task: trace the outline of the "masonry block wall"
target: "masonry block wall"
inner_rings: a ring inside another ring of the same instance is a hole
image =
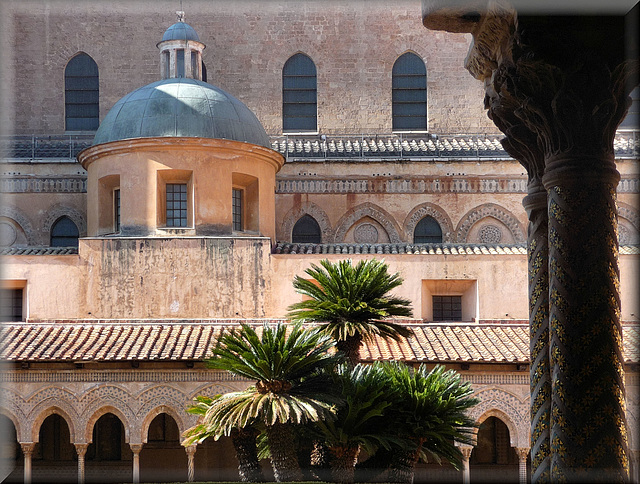
[[[321,133],[391,133],[391,72],[395,60],[406,51],[414,52],[426,62],[427,74],[429,131],[442,134],[497,132],[482,108],[482,86],[469,75],[460,62],[468,50],[470,39],[468,35],[428,31],[421,24],[420,1],[378,2],[352,1],[330,2],[295,2],[295,6],[286,2],[264,1],[223,2],[189,1],[183,4],[187,22],[194,27],[207,47],[203,54],[209,81],[237,97],[255,112],[269,134],[282,133],[282,67],[289,57],[301,51],[311,57],[317,66],[318,128]],[[59,1],[51,3],[32,3],[14,2],[3,7],[5,18],[2,22],[8,44],[4,65],[19,66],[13,72],[5,73],[6,86],[14,93],[8,107],[15,117],[14,130],[23,134],[64,133],[64,69],[69,60],[78,52],[85,52],[95,60],[99,69],[101,120],[115,102],[134,88],[160,79],[160,56],[155,46],[168,26],[176,21],[177,2],[117,1],[108,3]]]

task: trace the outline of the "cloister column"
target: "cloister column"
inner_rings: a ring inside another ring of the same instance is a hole
[[[85,443],[79,443],[81,444],[76,443],[75,446],[78,458],[78,484],[84,484],[85,480],[85,457],[89,444]]]
[[[463,474],[463,484],[470,484],[470,457],[473,450],[473,446],[468,446],[460,445],[459,448],[462,454]]]
[[[140,481],[140,462],[139,458],[141,450],[142,450],[143,444],[139,443],[140,444],[129,444],[133,454],[132,457],[132,479],[134,484],[138,484]]]
[[[640,484],[640,450],[630,450],[631,458],[631,482],[634,484]]]
[[[32,476],[32,454],[34,450],[36,443],[30,442],[24,443],[20,442],[21,448],[24,455],[24,484],[31,484]]]
[[[522,144],[541,153],[544,166],[541,181],[547,193],[549,297],[549,359],[551,382],[551,397],[540,394],[541,400],[550,405],[549,434],[549,480],[570,482],[628,482],[628,458],[621,339],[617,231],[615,196],[619,175],[615,167],[613,145],[616,128],[624,117],[630,104],[629,93],[635,84],[628,81],[637,70],[637,63],[625,61],[625,20],[623,15],[600,16],[520,15],[504,1],[472,2],[449,2],[442,0],[423,0],[423,22],[428,28],[472,33],[474,40],[465,63],[470,72],[485,83],[485,103],[493,120],[506,114],[512,129],[504,134],[517,139],[523,130],[530,141]],[[541,472],[534,479],[545,481]]]
[[[518,456],[519,464],[519,484],[527,484],[528,479],[527,466],[527,458],[529,454],[530,448],[514,448]]]
[[[186,452],[188,460],[188,473],[187,482],[194,482],[195,469],[194,462],[194,456],[197,449],[197,445],[191,445],[184,448]]]

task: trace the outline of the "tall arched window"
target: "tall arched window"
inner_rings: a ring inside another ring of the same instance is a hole
[[[99,90],[98,67],[95,61],[88,55],[84,53],[80,53],[71,59],[65,69],[65,130],[70,131],[95,131],[99,125]]]
[[[317,82],[316,67],[313,61],[308,56],[298,53],[288,59],[283,68],[283,131],[317,131]]]
[[[292,243],[321,243],[321,230],[317,221],[311,216],[307,214],[300,218],[293,227],[292,234]]]
[[[69,217],[63,216],[54,223],[51,229],[50,246],[55,247],[78,247],[79,230],[74,222]]]
[[[426,216],[417,223],[414,232],[414,243],[442,243],[442,229],[436,220],[430,216]]]
[[[415,54],[408,52],[399,57],[394,64],[392,71],[392,130],[397,131],[427,131],[427,103],[426,68],[422,59]]]

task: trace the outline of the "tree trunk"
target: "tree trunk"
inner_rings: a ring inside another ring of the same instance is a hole
[[[232,430],[231,435],[232,442],[235,450],[238,462],[238,469],[240,478],[242,482],[264,482],[264,478],[257,454],[257,449],[256,440],[258,433],[254,428],[248,427],[241,429],[236,429]]]
[[[336,346],[338,350],[343,352],[347,358],[349,363],[352,367],[360,362],[360,349],[362,345],[362,336],[359,334],[351,336],[347,336],[346,339],[342,340],[336,342]]]
[[[389,473],[389,481],[395,483],[413,484],[414,474],[415,465],[418,459],[418,450],[410,451],[399,451],[394,452]]]
[[[311,452],[310,459],[311,468],[318,480],[328,482],[330,479],[329,452],[326,446],[322,441],[318,440],[313,442],[313,448]]]
[[[293,437],[293,433],[290,426],[286,424],[277,423],[266,427],[266,433],[271,455],[271,461],[276,481],[279,482],[302,481],[302,473],[297,460]]]
[[[336,446],[329,448],[332,480],[333,482],[350,484],[354,482],[355,472],[355,467],[360,449],[358,445],[351,445],[349,446]]]

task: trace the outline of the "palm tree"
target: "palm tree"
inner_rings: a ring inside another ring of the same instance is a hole
[[[381,364],[376,362],[371,365],[358,364],[354,367],[343,365],[337,368],[334,377],[335,386],[340,389],[344,402],[339,409],[335,420],[315,422],[315,424],[328,451],[329,462],[333,482],[348,483],[354,482],[355,468],[359,453],[363,449],[372,455],[378,447],[382,446],[388,449],[391,442],[401,443],[385,424],[385,413],[395,400],[395,394],[388,375],[382,368]]]
[[[472,396],[473,390],[468,382],[463,382],[458,373],[452,370],[445,370],[445,366],[437,365],[430,372],[423,364],[414,370],[401,363],[392,362],[384,365],[396,394],[396,398],[388,414],[399,434],[408,440],[409,446],[394,450],[389,476],[391,482],[413,483],[414,466],[420,458],[424,460],[429,456],[440,462],[441,458],[445,458],[458,470],[461,465],[461,453],[455,442],[470,444],[475,422],[466,412],[480,401]]]
[[[408,299],[388,295],[390,291],[401,285],[403,281],[399,274],[389,274],[387,263],[373,259],[359,261],[354,267],[349,259],[333,263],[327,260],[320,261],[320,267],[314,264],[304,272],[314,280],[307,280],[299,276],[294,277],[293,285],[296,291],[311,298],[289,306],[287,315],[295,322],[313,322],[320,323],[322,330],[334,338],[338,349],[345,353],[353,366],[359,361],[359,350],[363,342],[380,336],[397,340],[401,337],[408,337],[413,333],[405,326],[387,321],[394,316],[413,316]]]
[[[203,424],[206,428],[215,427],[228,434],[233,429],[244,429],[255,421],[259,421],[264,427],[270,451],[273,470],[277,481],[301,480],[302,476],[296,456],[291,425],[330,419],[334,416],[336,403],[340,400],[331,392],[331,386],[327,384],[327,376],[321,370],[334,366],[340,357],[327,351],[334,345],[330,338],[316,330],[305,330],[299,323],[290,328],[280,325],[273,329],[264,324],[260,337],[253,328],[245,324],[241,328],[222,335],[213,351],[213,357],[208,362],[210,367],[227,370],[233,373],[257,381],[244,391],[228,393],[213,401],[205,416]]]
[[[250,424],[242,428],[232,428],[229,432],[238,462],[238,469],[241,482],[264,482],[264,478],[259,461],[257,449],[257,437],[260,433],[254,425]],[[217,440],[224,434],[224,430],[219,423],[213,422],[209,419],[206,425],[202,422],[184,431],[182,445],[186,447],[195,444],[199,444],[209,437]],[[194,404],[187,408],[187,412],[205,418],[210,410],[214,401],[222,396],[216,394],[214,397],[198,396],[194,399]]]

